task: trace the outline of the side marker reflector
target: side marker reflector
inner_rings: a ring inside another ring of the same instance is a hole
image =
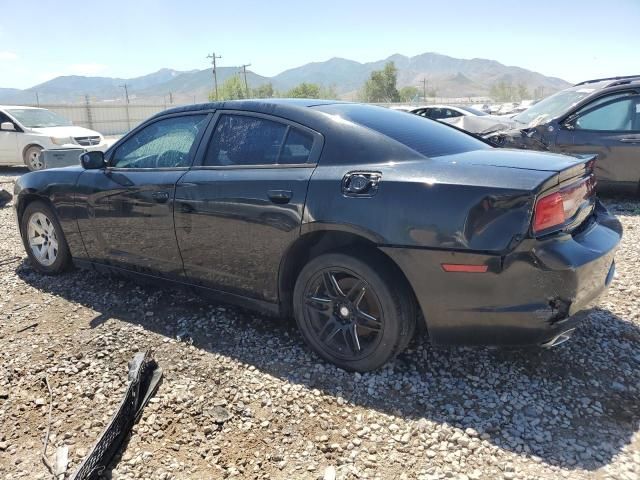
[[[488,269],[488,265],[479,265],[457,264],[442,264],[441,266],[445,272],[457,272],[480,273],[485,273]]]

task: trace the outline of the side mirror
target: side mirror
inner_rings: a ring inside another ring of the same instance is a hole
[[[81,165],[86,169],[99,169],[105,167],[104,153],[100,151],[92,151],[81,154],[80,159]]]
[[[11,122],[2,122],[0,125],[0,130],[3,131],[16,131],[15,125]]]
[[[568,117],[562,122],[561,127],[568,130],[573,130],[576,128],[576,124],[579,118],[577,115],[572,115]]]

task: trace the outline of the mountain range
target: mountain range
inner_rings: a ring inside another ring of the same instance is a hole
[[[422,86],[425,78],[429,90],[435,89],[439,97],[468,97],[487,96],[492,86],[500,82],[514,85],[525,84],[530,92],[542,87],[545,95],[568,87],[569,82],[515,66],[506,66],[494,60],[482,59],[461,59],[435,53],[426,53],[411,57],[396,54],[379,61],[364,63],[342,58],[332,58],[326,61],[309,63],[283,72],[270,78],[247,70],[247,82],[251,88],[269,83],[282,94],[302,82],[314,83],[327,87],[333,87],[342,99],[354,99],[358,91],[369,77],[372,71],[382,69],[387,62],[393,61],[398,69],[398,88],[411,85]],[[168,102],[170,94],[174,103],[205,101],[213,87],[212,69],[181,71],[164,68],[159,71],[142,76],[128,79],[105,77],[61,76],[27,89],[0,88],[0,104],[34,104],[37,96],[39,102],[45,104],[83,102],[88,95],[92,102],[113,101],[123,101],[125,93],[125,84],[131,101],[137,103]],[[217,67],[218,85],[239,72],[238,67]]]

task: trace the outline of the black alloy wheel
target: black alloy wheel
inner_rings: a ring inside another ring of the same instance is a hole
[[[366,281],[353,272],[343,268],[328,268],[319,271],[307,285],[305,296],[305,314],[316,337],[332,355],[347,360],[356,360],[366,357],[378,345],[384,329],[384,320],[381,307],[376,292]]]
[[[307,343],[323,358],[347,370],[368,371],[379,367],[406,347],[413,333],[415,325],[415,305],[403,284],[377,255],[366,256],[356,254],[330,253],[315,258],[304,267],[297,280],[294,295],[294,313],[299,327]]]

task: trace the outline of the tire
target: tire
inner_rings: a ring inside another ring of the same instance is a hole
[[[25,150],[23,159],[25,164],[30,171],[35,171],[40,170],[44,168],[44,163],[42,159],[41,153],[43,149],[38,146],[31,146]]]
[[[40,201],[35,201],[27,205],[21,219],[21,231],[24,246],[31,263],[35,269],[42,273],[50,275],[58,274],[67,269],[70,264],[71,256],[64,234],[55,214],[49,206]]]
[[[302,269],[296,281],[293,299],[293,308],[296,322],[306,343],[322,358],[348,371],[367,372],[380,367],[406,348],[415,332],[416,316],[415,301],[404,280],[388,266],[384,259],[377,255],[354,252],[324,254],[313,259]]]

